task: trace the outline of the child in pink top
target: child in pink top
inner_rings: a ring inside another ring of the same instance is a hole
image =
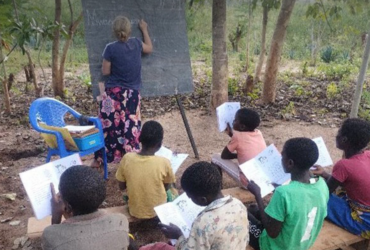
[[[221,155],[221,159],[233,159],[237,158],[239,165],[253,158],[260,153],[266,148],[266,144],[261,131],[257,129],[260,123],[260,118],[257,112],[253,110],[245,108],[242,108],[237,111],[233,124],[233,132],[228,124],[227,132],[231,139],[228,145],[224,149]]]
[[[331,194],[329,199],[328,208],[328,213],[327,218],[334,223],[354,234],[362,236],[363,238],[370,239],[370,171],[370,151],[364,149],[369,145],[370,139],[370,122],[356,118],[351,118],[344,121],[336,137],[336,144],[337,148],[343,150],[344,154],[344,158],[338,161],[334,166],[331,174],[325,171],[321,166],[317,166],[312,172],[325,178]],[[335,194],[336,187],[341,187],[346,191]]]

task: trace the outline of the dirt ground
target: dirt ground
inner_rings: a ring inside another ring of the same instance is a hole
[[[0,249],[12,249],[16,239],[26,235],[27,219],[33,215],[32,209],[19,177],[19,173],[26,170],[44,163],[46,156],[45,148],[40,136],[29,128],[10,125],[0,125],[0,242]],[[334,162],[341,158],[341,152],[335,146],[335,137],[337,130],[337,125],[323,126],[305,122],[273,120],[263,120],[260,129],[265,137],[267,144],[275,144],[280,151],[286,139],[294,137],[305,137],[314,138],[322,135]],[[209,161],[212,154],[220,152],[227,143],[229,139],[226,134],[217,131],[215,116],[210,116],[200,109],[195,109],[186,112],[192,132],[199,154],[199,160]],[[189,153],[188,157],[176,174],[178,183],[183,171],[196,160],[190,143],[179,110],[173,109],[172,111],[150,119],[158,120],[163,126],[165,132],[164,145],[174,151],[182,153]],[[104,207],[108,207],[122,205],[121,195],[118,190],[114,175],[117,165],[109,165],[110,174],[107,182],[108,192]],[[140,243],[147,243],[155,241],[164,240],[162,235],[157,229],[137,234]],[[27,240],[23,247],[25,249],[41,249],[40,240]],[[238,186],[232,179],[224,175],[223,184],[224,188]],[[9,193],[16,193],[16,200],[10,200],[1,195]],[[20,154],[10,149],[15,147],[28,148]],[[83,159],[87,164],[92,160],[91,156]],[[18,225],[9,225],[15,221],[20,221]],[[138,226],[133,228],[138,231]]]

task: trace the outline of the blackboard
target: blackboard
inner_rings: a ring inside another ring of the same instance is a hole
[[[102,59],[102,53],[106,44],[116,40],[112,33],[112,23],[116,16],[121,15],[128,17],[131,21],[132,25],[132,37],[136,37],[142,40],[142,35],[138,27],[139,20],[143,18],[148,24],[148,29],[153,45],[153,51],[151,54],[142,56],[142,79],[143,83],[141,93],[142,96],[159,96],[190,93],[193,91],[192,75],[187,35],[186,31],[185,6],[185,0],[82,0],[85,30],[85,38],[87,46],[91,79],[93,86],[93,92],[95,97],[99,94],[98,81],[100,76]]]

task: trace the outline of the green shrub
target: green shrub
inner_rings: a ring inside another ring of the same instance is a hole
[[[284,115],[287,114],[294,115],[295,113],[295,107],[294,102],[290,101],[289,104],[280,112]]]
[[[295,84],[292,84],[289,88],[294,90],[295,92],[293,93],[297,96],[302,96],[305,92],[305,91],[301,84],[297,83],[293,83]]]
[[[326,96],[328,99],[332,99],[336,97],[339,93],[338,87],[337,86],[335,82],[330,82],[332,83],[328,84],[326,91]]]
[[[353,65],[349,64],[322,64],[317,67],[318,71],[325,75],[324,76],[324,77],[330,80],[341,80],[347,78],[353,73],[357,70],[356,69]]]
[[[333,61],[334,61],[336,56],[333,48],[330,45],[326,47],[321,51],[321,58],[325,63],[329,63]]]
[[[228,80],[228,91],[229,95],[234,95],[237,91],[238,93],[239,87],[238,79],[236,78],[229,77]]]

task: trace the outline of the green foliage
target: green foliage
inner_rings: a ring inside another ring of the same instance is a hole
[[[336,97],[339,93],[339,91],[336,83],[335,82],[331,82],[331,83],[327,85],[326,93],[326,97],[329,99],[332,99]]]
[[[0,32],[4,33],[1,35],[8,35],[5,31],[8,29],[11,24],[11,20],[15,18],[14,6],[13,5],[13,0],[0,0]],[[18,8],[28,2],[26,1],[28,0],[15,0],[16,5]]]
[[[238,79],[236,78],[229,77],[228,80],[228,91],[229,95],[233,95],[237,93],[239,90],[239,86]]]
[[[15,20],[12,22],[10,30],[10,34],[14,35],[18,45],[21,49],[23,54],[25,53],[25,46],[30,42],[32,38],[36,38],[37,33],[41,32],[34,18],[29,18],[25,16],[21,16],[23,17],[20,17],[19,21]]]
[[[300,96],[304,95],[305,91],[303,87],[303,86],[298,83],[296,83],[292,85],[291,84],[290,89],[292,89],[296,92],[295,93],[294,92],[295,96]]]
[[[295,106],[294,102],[290,101],[288,105],[280,112],[284,115],[288,114],[293,115],[295,114]]]
[[[366,90],[363,90],[362,96],[361,98],[362,104],[359,108],[358,116],[361,118],[365,119],[369,121],[370,121],[370,92]]]
[[[321,58],[325,63],[329,63],[335,60],[336,56],[335,51],[334,53],[333,47],[329,45],[330,46],[328,46],[322,50],[321,54]]]
[[[325,78],[329,80],[340,80],[348,78],[352,73],[356,72],[357,69],[352,65],[350,64],[338,64],[332,63],[334,64],[322,64],[318,66],[318,70],[324,77]]]
[[[255,86],[252,91],[253,92],[247,93],[247,97],[248,96],[250,97],[252,101],[257,100],[260,96],[262,85],[260,86]]]

